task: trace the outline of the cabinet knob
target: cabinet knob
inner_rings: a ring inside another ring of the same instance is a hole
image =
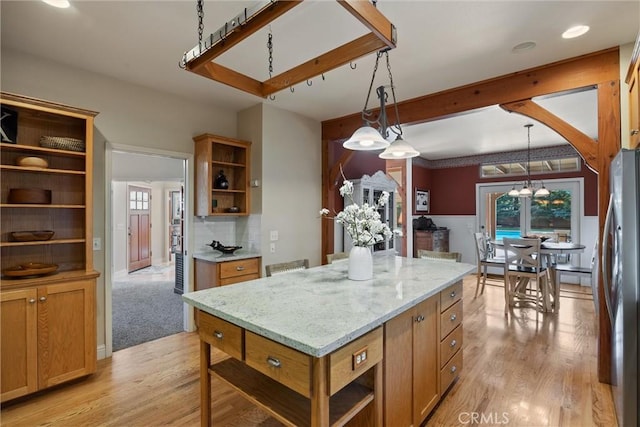
[[[221,331],[217,331],[217,330],[213,332],[214,337],[216,337],[218,339],[222,339],[224,335]]]
[[[632,136],[637,135],[639,132],[640,134],[640,130],[638,129],[632,129],[630,133],[631,135]]]
[[[29,298],[29,303],[32,304],[33,304],[37,301],[33,298],[31,298],[30,300]]]
[[[450,319],[452,322],[456,320],[457,319],[457,315],[456,314],[452,314],[450,317]]]
[[[416,322],[418,323],[424,321],[425,319],[426,318],[422,315],[418,315],[416,318]]]
[[[456,294],[455,290],[454,292],[453,290],[450,294],[451,299],[452,298],[455,298]]]
[[[453,339],[450,344],[450,345],[452,348],[456,346],[457,345],[457,341],[454,339]]]
[[[47,296],[43,296],[39,298],[39,301],[44,302],[45,302],[47,298],[45,297]]]
[[[272,366],[276,368],[280,368],[281,367],[281,363],[280,360],[274,357],[270,356],[267,357],[267,362]]]
[[[452,374],[456,372],[457,371],[457,367],[456,366],[452,366],[450,370],[450,371]]]

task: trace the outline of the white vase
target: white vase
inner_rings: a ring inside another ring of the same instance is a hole
[[[349,254],[348,278],[352,280],[369,280],[373,278],[373,264],[371,248],[367,247],[353,246]]]

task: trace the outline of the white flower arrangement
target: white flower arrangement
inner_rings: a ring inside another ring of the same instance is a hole
[[[366,203],[359,207],[353,200],[353,183],[345,179],[340,189],[340,193],[347,203],[347,197],[351,203],[334,217],[329,217],[330,210],[324,208],[320,211],[320,215],[335,219],[336,222],[340,223],[351,237],[353,241],[353,246],[366,247],[374,245],[376,243],[388,240],[394,235],[388,225],[382,222],[378,209],[388,203],[389,197],[389,193],[384,190],[376,203],[372,206]]]

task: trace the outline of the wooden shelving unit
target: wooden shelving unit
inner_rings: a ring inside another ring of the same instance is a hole
[[[1,327],[12,334],[2,334],[2,380],[1,401],[5,401],[96,372],[96,342],[95,289],[98,272],[94,271],[92,241],[93,218],[92,179],[93,153],[93,125],[96,112],[2,92],[0,98],[3,110],[17,116],[17,136],[10,141],[0,143],[0,200],[1,228],[0,241],[2,278],[0,282]],[[51,203],[13,203],[9,198],[10,189],[37,189],[51,191]],[[69,138],[84,141],[84,151],[40,147],[42,136]],[[50,240],[14,241],[10,232],[50,230],[55,233]],[[28,269],[30,276],[15,275],[15,269],[26,265],[58,266],[56,270],[47,274],[38,274],[37,268]],[[36,157],[46,161],[47,167],[20,166],[20,157]]]
[[[250,168],[250,154],[251,142],[244,141],[208,134],[204,134],[194,138],[196,167],[195,174],[195,216],[247,216],[250,211],[250,194],[249,190]],[[229,186],[225,189],[215,188],[215,178],[221,170],[228,180]],[[231,207],[237,207],[239,212],[228,212]]]

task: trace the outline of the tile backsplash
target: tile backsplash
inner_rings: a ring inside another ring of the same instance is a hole
[[[237,245],[242,247],[247,250],[260,251],[260,215],[250,215],[247,217],[194,217],[194,252],[204,252],[212,250],[209,245],[214,239],[227,246]]]

